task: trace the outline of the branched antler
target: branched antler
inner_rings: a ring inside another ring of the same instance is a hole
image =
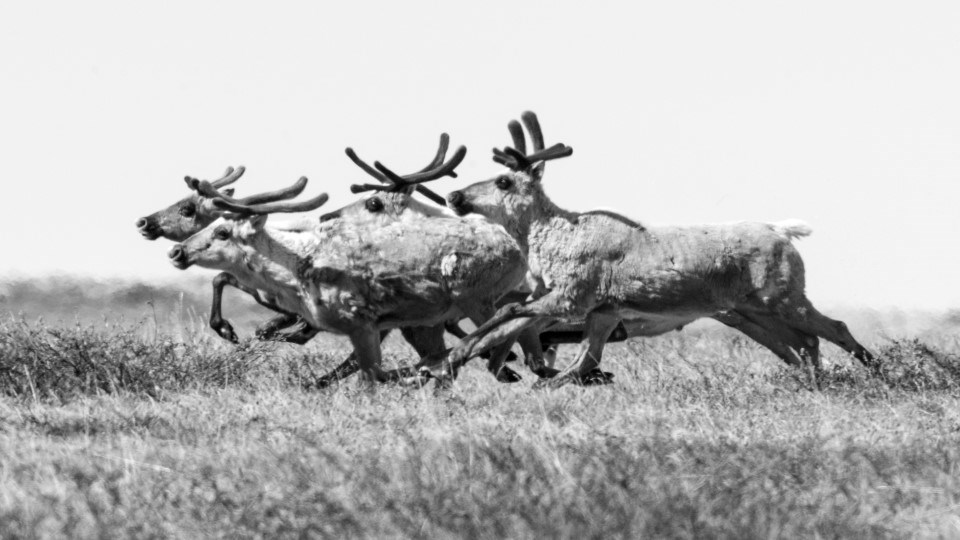
[[[210,182],[188,177],[188,184],[199,193],[210,198],[215,207],[242,215],[255,215],[277,213],[293,213],[310,211],[320,207],[328,201],[328,195],[323,193],[316,197],[305,201],[293,202],[286,200],[277,201],[274,197],[277,193],[288,193],[295,190],[299,193],[307,183],[306,177],[301,177],[293,186],[285,189],[252,196],[242,200],[234,199],[221,193]],[[268,202],[252,203],[246,202],[252,199]]]
[[[434,158],[426,167],[415,173],[400,176],[381,163],[376,160],[372,167],[358,157],[352,148],[346,148],[346,154],[351,160],[366,173],[378,180],[382,184],[355,184],[351,186],[351,192],[358,193],[374,191],[399,192],[408,189],[412,186],[437,204],[445,205],[445,199],[431,190],[420,184],[446,176],[456,177],[454,170],[463,160],[466,154],[465,146],[460,146],[449,161],[444,162],[449,144],[449,134],[443,133],[440,138],[439,147]]]
[[[252,195],[241,199],[235,199],[224,193],[219,191],[220,188],[236,181],[245,171],[245,167],[241,166],[235,170],[230,167],[222,178],[208,182],[215,195],[208,195],[201,193],[209,197],[215,197],[224,199],[236,204],[247,205],[259,204],[290,199],[299,195],[305,188],[308,181],[306,177],[302,177],[289,187],[278,190]],[[197,191],[197,187],[201,181],[194,177],[185,175],[184,179],[190,189]]]
[[[519,171],[528,169],[537,163],[569,156],[573,153],[573,149],[561,143],[556,144],[545,149],[543,134],[536,115],[530,111],[525,111],[521,117],[524,125],[531,138],[533,146],[533,154],[526,154],[526,141],[520,123],[515,120],[509,121],[508,126],[514,145],[513,147],[505,147],[501,150],[496,148],[493,149],[493,160],[513,170]]]
[[[239,166],[235,169],[232,167],[228,167],[223,177],[220,178],[211,182],[214,187],[219,188],[224,187],[235,182],[245,173],[245,166]]]

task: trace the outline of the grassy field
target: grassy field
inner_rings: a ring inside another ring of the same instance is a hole
[[[325,335],[304,347],[246,342],[237,347],[218,341],[196,314],[205,310],[205,290],[181,295],[173,288],[111,284],[108,290],[22,282],[0,289],[0,308],[8,313],[0,322],[0,537],[276,537],[679,537],[683,538],[904,537],[960,537],[960,334],[954,316],[931,317],[932,327],[896,337],[876,320],[851,327],[885,359],[885,380],[873,378],[835,347],[823,347],[828,370],[821,393],[808,390],[806,380],[745,339],[709,325],[658,338],[611,345],[603,364],[617,375],[615,385],[532,392],[532,374],[516,385],[499,385],[477,365],[468,368],[450,392],[389,386],[363,392],[351,381],[321,391],[308,389],[311,381],[348,354],[345,340]],[[413,363],[413,351],[390,337],[385,354],[389,362]],[[245,304],[240,317],[252,321],[259,315]]]

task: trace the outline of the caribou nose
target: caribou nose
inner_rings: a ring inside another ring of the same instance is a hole
[[[450,205],[455,207],[459,206],[463,203],[464,197],[462,192],[458,191],[453,191],[447,195],[447,200]]]
[[[136,222],[136,227],[139,229],[143,229],[147,227],[149,222],[148,222],[147,218],[139,218]]]
[[[177,244],[169,251],[168,256],[174,263],[182,262],[185,260],[186,256],[185,252],[181,244]]]

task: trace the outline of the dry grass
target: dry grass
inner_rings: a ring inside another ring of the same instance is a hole
[[[347,353],[344,341],[326,336],[305,347],[246,343],[237,349],[219,341],[194,320],[179,330],[157,332],[151,324],[115,327],[104,323],[52,326],[10,318],[0,323],[0,536],[7,537],[195,537],[330,536],[343,537],[852,537],[955,537],[960,534],[960,410],[957,336],[946,330],[923,340],[879,340],[873,344],[885,357],[887,382],[874,380],[837,349],[824,348],[829,369],[819,393],[808,391],[805,379],[747,341],[720,330],[695,331],[611,346],[604,364],[618,375],[614,386],[530,391],[531,375],[517,385],[498,385],[478,365],[466,371],[452,391],[437,395],[430,389],[383,387],[372,393],[358,390],[351,382],[319,392],[302,388]],[[409,363],[413,352],[392,338],[387,344],[387,358]]]

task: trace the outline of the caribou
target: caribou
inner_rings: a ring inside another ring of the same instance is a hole
[[[137,220],[136,226],[142,237],[151,241],[161,238],[181,242],[198,232],[223,215],[224,211],[214,206],[211,199],[192,189],[195,179],[187,175],[184,179],[190,189],[190,195],[164,208]],[[259,304],[274,311],[281,311],[258,291],[245,287],[233,276],[225,272],[216,276],[212,281],[213,291],[209,325],[220,337],[236,344],[239,339],[233,327],[222,315],[222,294],[227,285],[247,292]],[[289,313],[282,313],[257,329],[257,336],[263,339],[279,339],[300,344],[309,340],[315,333]],[[302,177],[288,188],[249,196],[238,200],[243,204],[261,204],[287,200],[298,196],[305,188],[308,181],[306,177]],[[221,178],[209,182],[225,196],[233,196],[234,189],[225,187],[238,181],[245,173],[245,166],[229,167]],[[278,334],[278,330],[293,326],[297,329],[285,335]]]
[[[520,245],[529,263],[528,284],[533,291],[530,302],[506,305],[451,352],[447,361],[426,366],[448,378],[455,377],[458,369],[479,352],[511,340],[522,331],[541,329],[556,321],[583,321],[584,333],[576,359],[555,378],[538,381],[539,386],[555,386],[580,381],[599,366],[606,340],[622,319],[628,321],[627,331],[634,335],[654,335],[679,328],[697,318],[712,317],[741,331],[790,364],[811,366],[811,372],[820,371],[819,341],[821,337],[842,347],[870,369],[879,367],[875,357],[852,336],[844,323],[822,315],[804,295],[805,274],[803,260],[791,240],[809,235],[811,231],[803,222],[718,224],[675,227],[649,227],[611,211],[575,212],[562,209],[551,201],[541,184],[545,162],[572,155],[572,148],[560,143],[545,149],[539,122],[531,111],[521,117],[533,143],[533,153],[527,154],[521,124],[512,120],[508,126],[515,145],[494,150],[493,160],[507,168],[500,175],[448,194],[448,205],[459,215],[478,214],[504,226]]]
[[[218,196],[237,204],[249,205],[288,200],[302,193],[308,181],[304,176],[288,188],[250,196],[240,199],[233,199],[234,189],[226,187],[239,180],[246,170],[241,166],[235,169],[230,167],[221,178],[208,182],[212,189],[202,193],[194,188],[201,182],[190,176],[184,177],[191,195],[165,208],[137,220],[136,225],[142,236],[149,240],[164,238],[179,242],[185,240],[228,212],[214,205],[212,201]],[[228,272],[222,272],[213,279],[213,297],[210,312],[210,326],[220,337],[237,344],[239,339],[232,325],[222,314],[222,296],[224,288],[229,285],[250,295],[257,303],[280,314],[257,328],[256,335],[259,339],[304,344],[319,332],[296,314],[285,311],[273,302],[267,292],[246,285]],[[421,358],[443,349],[443,328],[403,327],[400,332]],[[354,354],[332,370],[314,381],[316,387],[323,388],[357,371],[358,367]],[[443,133],[435,157],[418,173],[426,173],[439,167],[445,159],[449,144],[449,136]],[[414,190],[440,205],[445,204],[443,198],[422,184],[416,184]],[[520,376],[507,367],[498,371],[498,379],[504,382],[520,381]],[[413,201],[412,206],[426,213],[435,213],[438,208],[449,216],[454,215],[443,206],[418,205]],[[454,320],[445,324],[446,330],[459,338],[467,334],[458,327]],[[365,219],[369,213],[365,211],[348,212],[347,219]],[[305,230],[313,228],[312,224],[301,222],[284,227]],[[399,209],[395,204],[391,211],[384,212],[380,215],[400,215]],[[359,161],[352,149],[348,148],[346,152],[355,163]],[[291,206],[276,211],[296,211],[303,207]],[[335,217],[332,212],[321,217],[324,221]],[[375,208],[379,201],[366,205]],[[520,298],[515,294],[508,298]],[[382,182],[390,183],[385,177]]]
[[[381,369],[380,331],[405,326],[437,327],[452,318],[466,316],[479,326],[495,312],[494,301],[516,288],[526,274],[526,262],[518,245],[502,227],[481,219],[464,219],[441,212],[411,212],[403,210],[419,203],[409,197],[412,187],[451,174],[467,152],[461,146],[451,160],[427,172],[399,176],[377,161],[372,168],[348,153],[364,170],[379,172],[389,183],[359,186],[354,191],[375,191],[373,195],[322,217],[318,226],[308,229],[282,230],[265,226],[269,214],[286,210],[293,204],[288,201],[248,205],[218,191],[211,182],[193,180],[190,186],[227,213],[171,250],[169,256],[176,268],[185,269],[194,265],[226,271],[253,289],[268,291],[272,302],[283,311],[298,315],[313,328],[349,336],[365,381],[399,380],[403,372]],[[299,209],[317,208],[326,201],[325,195],[297,205]],[[494,349],[494,356],[502,361],[511,344]]]

